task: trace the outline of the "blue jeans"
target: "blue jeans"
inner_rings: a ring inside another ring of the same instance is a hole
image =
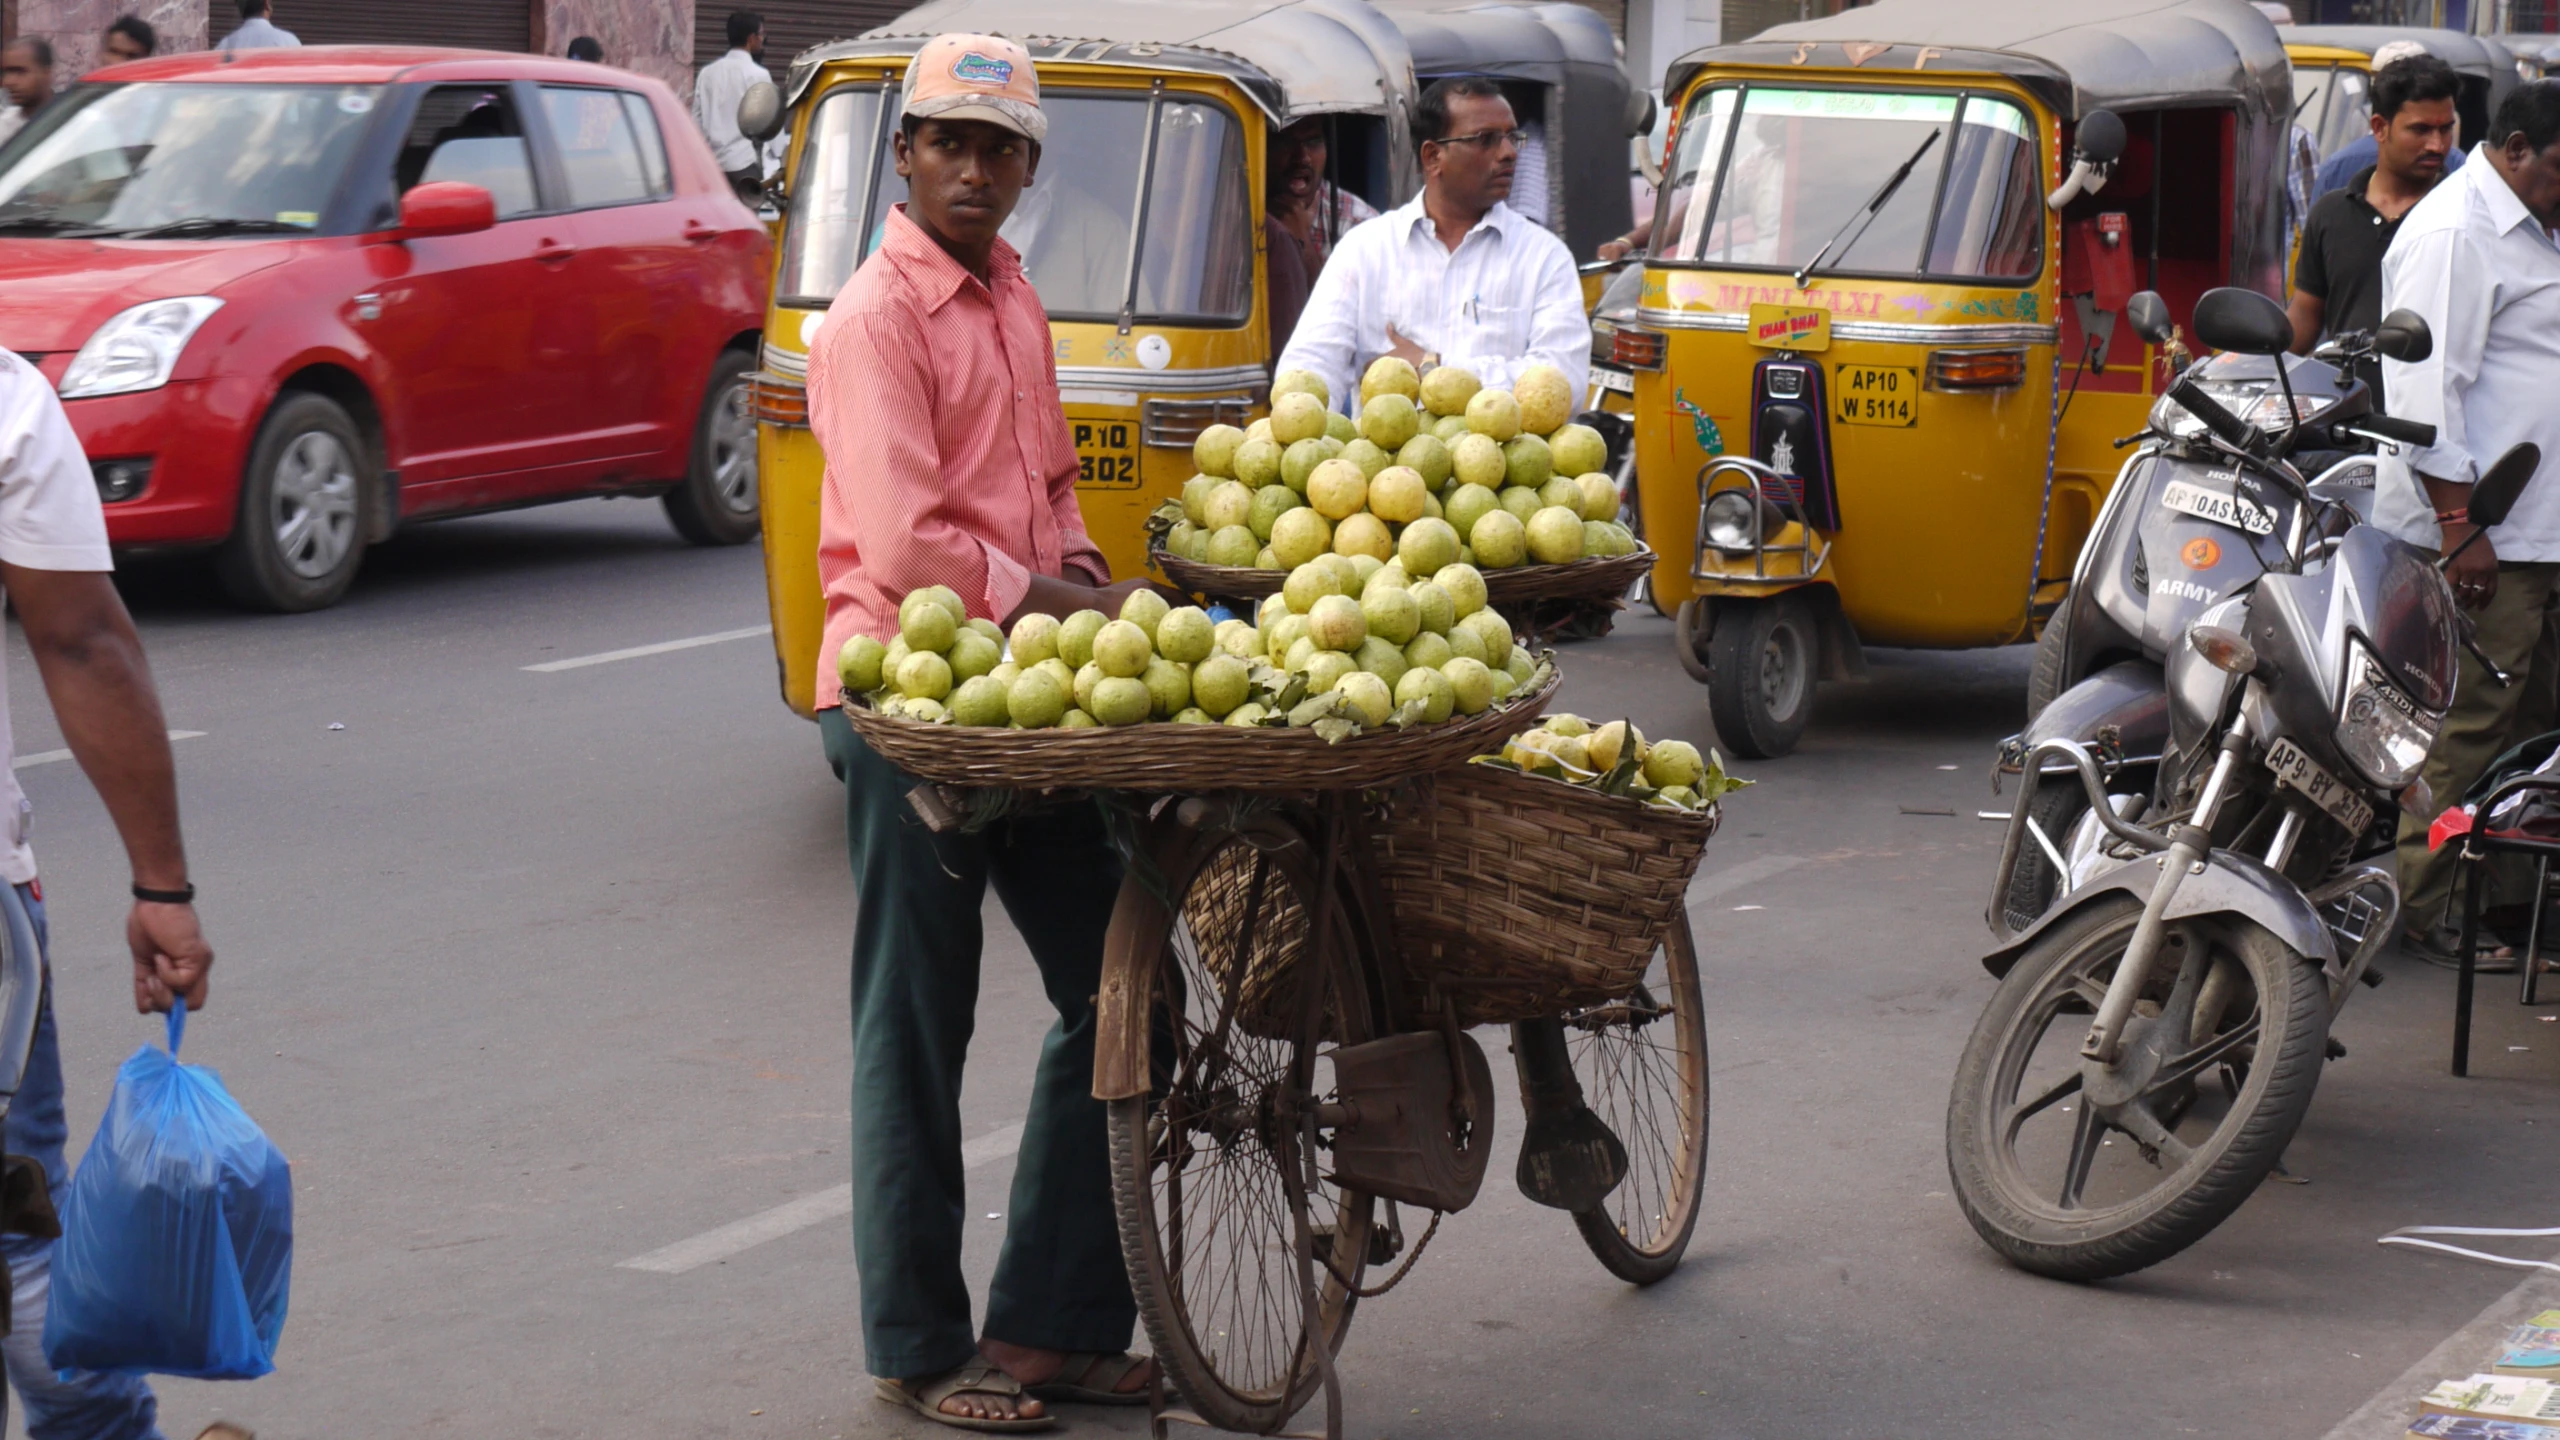
[[[7,1260],[12,1287],[11,1330],[0,1344],[8,1381],[23,1405],[29,1440],[164,1440],[156,1424],[156,1401],[148,1385],[138,1378],[80,1372],[65,1380],[46,1364],[42,1352],[52,1240],[12,1235],[0,1239],[0,1256]],[[58,1041],[50,1000],[48,958],[47,989],[23,1081],[7,1116],[0,1143],[7,1153],[32,1157],[42,1163],[57,1211],[64,1202],[70,1178],[64,1155],[68,1133]],[[41,953],[47,950],[44,905],[31,886],[17,886],[0,904],[24,904]]]

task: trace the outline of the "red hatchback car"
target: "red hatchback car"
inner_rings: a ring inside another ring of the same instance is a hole
[[[402,522],[600,494],[660,494],[675,529],[697,544],[742,544],[758,532],[754,424],[747,399],[771,266],[767,232],[730,189],[682,105],[657,81],[596,65],[470,51],[321,46],[162,57],[111,68],[84,79],[0,150],[0,344],[26,355],[57,387],[91,462],[118,548],[215,547],[224,586],[242,603],[280,610],[317,609],[343,596],[365,552]]]

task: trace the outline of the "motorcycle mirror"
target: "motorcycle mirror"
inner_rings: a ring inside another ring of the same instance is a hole
[[[752,84],[740,98],[735,118],[740,135],[752,142],[761,145],[780,131],[784,117],[783,97],[778,87],[768,80]]]
[[[2484,529],[2503,523],[2526,484],[2538,468],[2541,457],[2538,446],[2528,442],[2512,446],[2494,462],[2473,487],[2467,508],[2471,523]]]
[[[2165,300],[2156,292],[2145,290],[2133,295],[2127,305],[2126,316],[2134,332],[2146,342],[2157,345],[2168,343],[2174,333],[2174,323]]]
[[[2431,331],[2422,317],[2409,309],[2397,309],[2384,317],[2374,332],[2374,350],[2381,356],[2406,363],[2417,363],[2429,358],[2432,352]]]
[[[1625,133],[1632,138],[1642,138],[1649,134],[1657,117],[1658,101],[1649,90],[1630,88],[1622,112],[1622,123]]]
[[[2197,302],[2193,315],[2193,331],[2202,342],[2218,350],[2267,356],[2280,356],[2290,349],[2294,339],[2291,321],[2283,305],[2256,291],[2232,287],[2211,289]]]

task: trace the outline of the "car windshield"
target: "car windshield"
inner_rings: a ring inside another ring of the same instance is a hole
[[[0,179],[0,233],[41,229],[84,234],[308,232],[318,226],[381,94],[375,86],[150,83],[74,89],[15,146]]]
[[[1048,91],[1042,98],[1050,128],[1037,175],[1003,228],[1052,319],[1116,319],[1130,301],[1131,232],[1139,213],[1139,166],[1149,111],[1147,96]],[[1167,99],[1159,111],[1152,183],[1139,255],[1132,318],[1240,323],[1250,314],[1252,261],[1242,128],[1230,111],[1214,103]],[[785,305],[812,306],[828,303],[878,241],[890,207],[907,197],[888,147],[895,125],[882,126],[883,94],[877,87],[844,87],[815,106],[793,194],[777,292]]]
[[[1980,94],[1748,87],[1714,87],[1695,96],[1684,119],[1662,211],[1668,220],[1657,260],[1791,270],[1822,257],[1819,271],[2023,280],[2040,265],[2042,217],[2034,126],[2020,106]],[[1871,216],[1865,211],[1901,167],[1916,155],[1919,161]]]

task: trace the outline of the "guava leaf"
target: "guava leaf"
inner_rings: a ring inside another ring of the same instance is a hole
[[[1491,767],[1513,773],[1524,773],[1521,765],[1507,758],[1497,755],[1480,755],[1471,758],[1469,763]]]
[[[1605,793],[1614,796],[1626,795],[1641,773],[1641,768],[1634,756],[1632,746],[1622,751],[1616,764],[1599,779],[1596,786]]]
[[[1343,698],[1340,691],[1329,690],[1312,697],[1304,699],[1289,708],[1287,723],[1294,728],[1310,727],[1318,721],[1336,716]],[[1297,686],[1303,690],[1303,676]]]
[[[1358,733],[1359,727],[1350,720],[1336,716],[1330,716],[1315,720],[1309,728],[1329,744],[1336,744]]]
[[[1272,702],[1272,709],[1284,711],[1293,711],[1308,699],[1308,679],[1303,673],[1288,675],[1276,693]]]
[[[1387,722],[1400,729],[1409,728],[1412,724],[1423,723],[1428,713],[1428,705],[1424,700],[1417,699],[1406,702],[1395,710]]]

